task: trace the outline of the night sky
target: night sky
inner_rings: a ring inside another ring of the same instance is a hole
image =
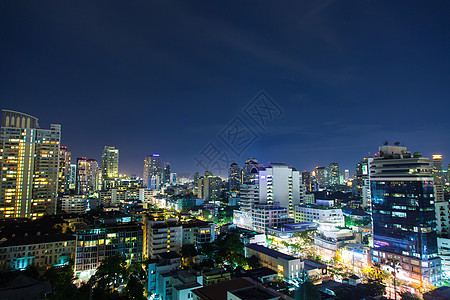
[[[391,143],[398,141],[413,151],[421,151],[427,156],[440,152],[450,163],[450,141],[448,137],[450,126],[450,1],[116,1],[0,1],[0,94],[1,108],[21,111],[38,117],[42,128],[49,128],[50,123],[62,124],[62,143],[71,149],[73,162],[79,155],[100,159],[104,145],[117,146],[120,152],[120,173],[142,175],[143,157],[157,152],[180,174],[203,170],[194,160],[211,141],[240,166],[247,157],[254,156],[262,162],[284,162],[301,170],[338,161],[343,169],[354,171],[355,164],[369,152],[374,153],[386,139]],[[245,114],[244,108],[263,89],[281,110],[261,128]],[[220,144],[220,134],[236,117],[256,136],[237,154]]]

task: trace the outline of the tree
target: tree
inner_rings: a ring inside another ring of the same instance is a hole
[[[88,299],[88,293],[86,293],[82,290],[78,290],[74,282],[75,278],[73,275],[73,265],[71,262],[68,266],[60,267],[52,267],[44,272],[44,278],[49,281],[52,287],[53,291],[52,299],[59,299],[63,300],[70,299]]]
[[[95,285],[98,291],[106,291],[113,292],[119,287],[121,283],[126,282],[128,275],[127,271],[125,258],[123,256],[116,254],[118,255],[108,257],[101,263],[96,272],[94,276]]]
[[[138,300],[142,300],[146,299],[144,296],[144,285],[141,281],[140,279],[133,275],[131,275],[129,279],[125,288],[125,294],[130,298],[128,299]]]
[[[190,244],[186,244],[188,245],[183,245],[181,248],[181,255],[184,259],[195,256],[197,253],[197,251],[194,245]]]
[[[249,258],[248,259],[248,264],[250,268],[251,269],[255,269],[260,267],[260,263],[258,258],[254,255],[253,255]]]
[[[413,294],[409,292],[402,292],[398,294],[401,296],[401,300],[421,300],[421,298],[417,295]]]
[[[310,280],[306,280],[299,288],[300,289],[295,290],[294,293],[293,298],[298,299],[320,299],[320,293],[318,287],[311,282]]]
[[[369,282],[363,286],[368,290],[370,295],[373,296],[381,296],[385,294],[386,288],[386,287],[381,279],[371,280],[369,278]]]

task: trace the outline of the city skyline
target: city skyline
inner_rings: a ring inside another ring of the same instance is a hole
[[[90,156],[101,162],[101,151],[105,145],[115,146],[121,152],[120,173],[141,175],[144,156],[160,152],[176,172],[196,172],[194,157],[230,123],[262,89],[284,110],[282,115],[268,124],[264,132],[253,126],[258,137],[235,161],[241,164],[249,157],[256,157],[261,162],[284,162],[301,170],[312,170],[315,166],[337,161],[342,169],[354,170],[355,158],[367,156],[386,140],[400,142],[411,149],[418,149],[427,156],[450,153],[450,144],[444,137],[450,126],[446,113],[449,107],[449,61],[444,59],[449,51],[448,34],[448,4],[444,2],[425,3],[420,1],[372,3],[364,2],[297,2],[287,7],[262,3],[258,7],[244,2],[231,7],[223,3],[147,3],[133,4],[86,2],[70,3],[3,3],[0,12],[0,24],[3,29],[0,40],[4,46],[0,51],[0,97],[3,101],[2,108],[28,113],[39,118],[43,128],[54,122],[62,125],[61,143],[69,147],[74,157]]]

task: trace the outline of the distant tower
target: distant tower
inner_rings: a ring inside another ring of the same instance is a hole
[[[334,162],[329,164],[329,184],[333,186],[335,185],[339,185],[340,183],[340,175],[339,164],[336,162]]]
[[[229,187],[229,191],[231,192],[240,190],[241,180],[241,170],[237,164],[236,163],[232,163],[230,166],[229,171],[228,183]]]
[[[115,179],[119,177],[119,150],[114,147],[105,146],[102,155],[102,179],[103,189],[107,189],[114,185]]]
[[[253,180],[253,175],[256,171],[257,174],[259,168],[258,161],[258,160],[254,158],[250,158],[248,159],[247,159],[242,169],[242,183],[245,184],[251,184],[252,178]]]
[[[158,188],[160,187],[152,186],[152,181],[154,186],[156,182],[161,182],[162,170],[162,164],[161,160],[160,155],[155,153],[151,155],[144,158],[143,182],[144,187],[153,188]]]
[[[61,195],[62,194],[69,191],[70,166],[71,162],[71,153],[66,146],[61,146],[60,149],[58,177],[59,178],[58,187],[58,191]]]
[[[171,173],[170,164],[166,162],[163,169],[162,174],[162,180],[163,184],[170,184],[170,175]]]

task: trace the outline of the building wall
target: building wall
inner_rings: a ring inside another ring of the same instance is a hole
[[[329,208],[325,209],[312,206],[305,206],[297,205],[295,208],[295,222],[298,223],[303,222],[326,221],[333,222],[337,224],[337,226],[345,226],[345,221],[343,213],[341,209],[334,208],[330,209]]]
[[[35,243],[26,245],[8,246],[2,247],[0,244],[0,271],[4,272],[14,270],[21,270],[25,269],[29,266],[33,266],[39,268],[48,268],[57,265],[67,264],[72,257],[73,259],[75,252],[75,242],[74,238],[69,240],[63,240],[44,243]]]
[[[56,210],[59,174],[58,172],[59,164],[60,145],[61,125],[52,124],[50,129],[39,129],[36,118],[20,113],[3,110],[2,123],[0,134],[0,148],[2,152],[0,159],[0,202],[2,206],[0,210],[0,218],[17,218],[22,217],[35,219],[47,214],[55,214]]]

